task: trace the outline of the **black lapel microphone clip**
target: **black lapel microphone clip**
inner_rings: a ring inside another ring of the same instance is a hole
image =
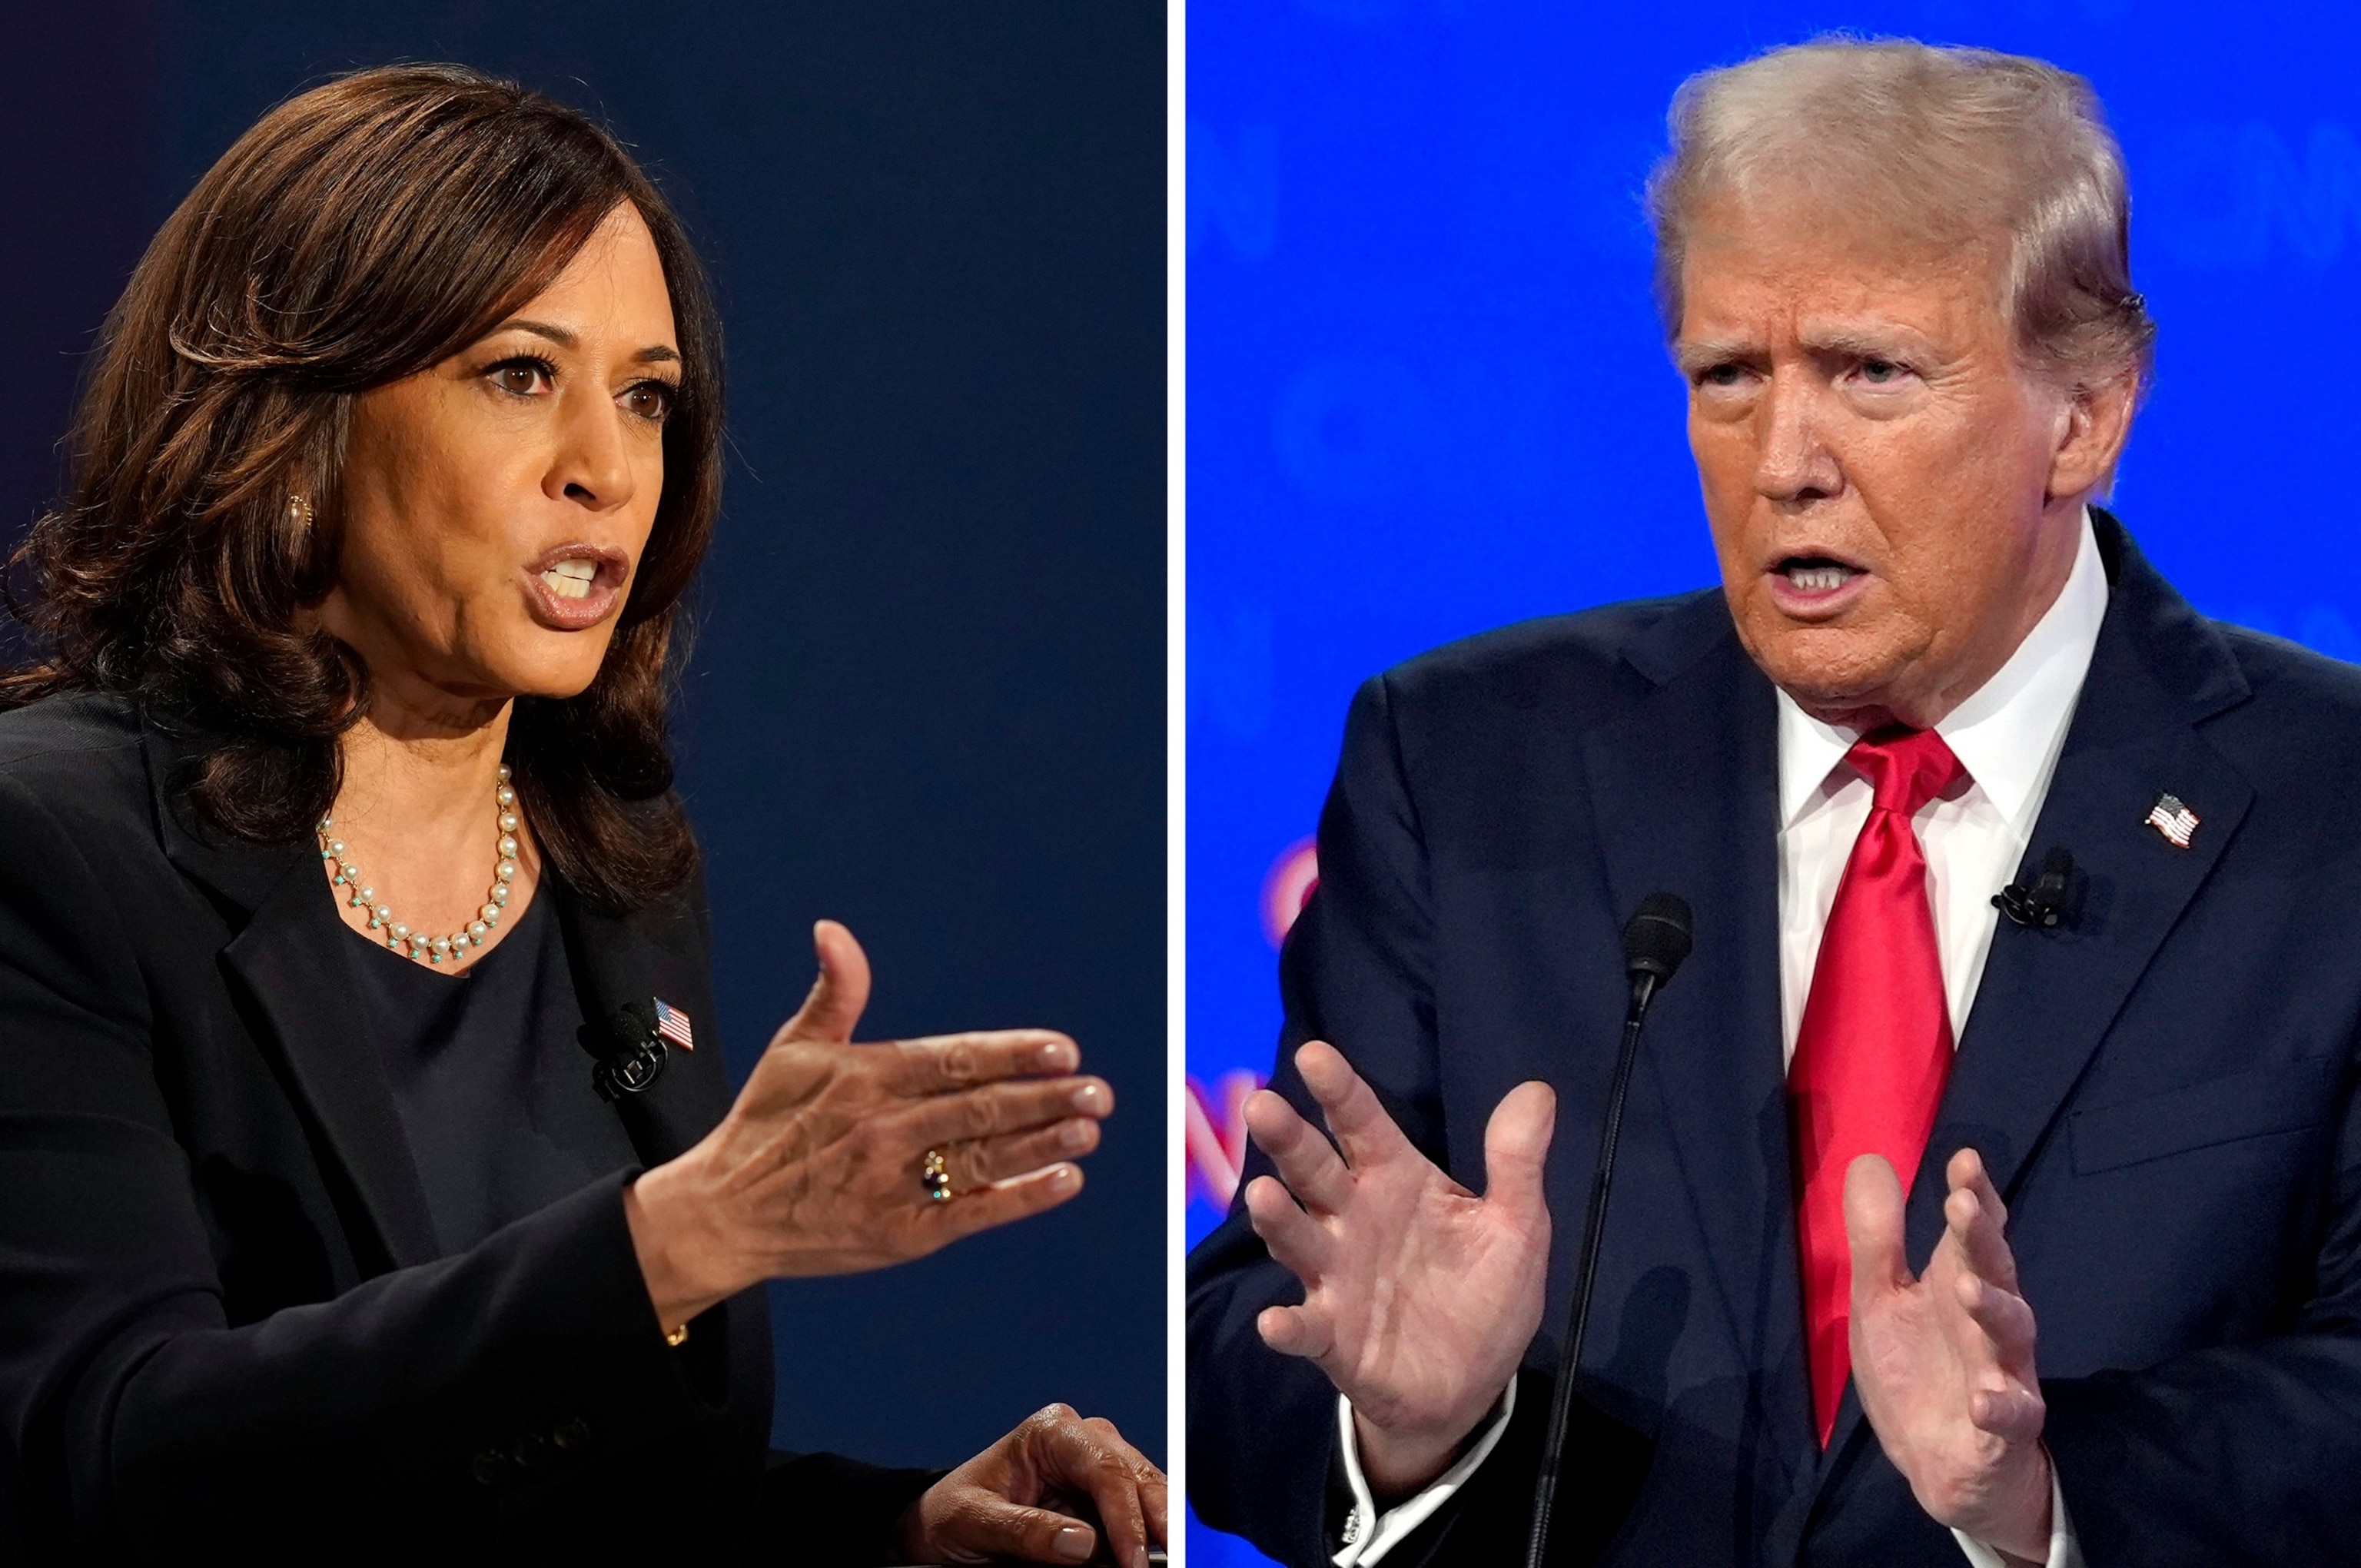
[[[620,1095],[646,1093],[663,1074],[668,1057],[657,1030],[653,1001],[629,1003],[617,1009],[603,1026],[586,1022],[577,1038],[595,1061],[591,1082],[602,1100],[613,1102]]]
[[[1542,1568],[1545,1557],[1554,1498],[1595,1285],[1603,1226],[1624,1109],[1642,1025],[1653,1001],[1692,950],[1693,919],[1689,905],[1677,895],[1659,892],[1645,899],[1622,932],[1630,991],[1620,1050],[1611,1081],[1571,1307],[1536,1488],[1526,1568]]]
[[[2022,877],[1993,895],[1990,902],[2015,925],[2038,929],[2053,929],[2063,922],[2070,924],[2073,916],[2074,861],[2070,851],[2060,846],[2048,851],[2037,877],[2029,883]]]

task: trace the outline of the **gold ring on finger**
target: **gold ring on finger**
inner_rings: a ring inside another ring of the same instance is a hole
[[[946,1154],[940,1146],[927,1149],[922,1162],[920,1182],[931,1201],[938,1202],[950,1201],[955,1195],[949,1172]]]

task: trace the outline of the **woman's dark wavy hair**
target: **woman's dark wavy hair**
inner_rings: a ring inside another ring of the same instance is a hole
[[[601,671],[579,696],[516,701],[508,758],[544,850],[566,882],[598,907],[628,910],[678,886],[691,871],[695,848],[675,797],[665,739],[667,670],[680,600],[708,544],[719,501],[722,403],[719,330],[703,274],[669,205],[627,152],[588,116],[516,84],[453,65],[405,65],[356,72],[294,97],[259,120],[203,177],[150,246],[106,323],[70,439],[70,498],[38,520],[11,563],[10,606],[42,650],[38,661],[0,674],[0,707],[69,690],[101,690],[188,717],[220,738],[188,781],[201,815],[233,836],[263,842],[300,839],[334,800],[341,779],[337,737],[368,709],[371,683],[359,656],[309,618],[338,575],[338,477],[355,397],[458,353],[553,283],[609,213],[630,202],[648,224],[667,280],[686,373],[663,435],[665,481],[651,534]]]

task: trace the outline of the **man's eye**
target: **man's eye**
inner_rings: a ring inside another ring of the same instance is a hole
[[[1725,363],[1709,367],[1701,373],[1699,380],[1702,385],[1725,388],[1739,385],[1744,375],[1742,368],[1737,365]]]
[[[1872,384],[1883,385],[1897,380],[1906,374],[1905,367],[1894,362],[1883,359],[1872,358],[1862,361],[1860,367],[1863,378]]]

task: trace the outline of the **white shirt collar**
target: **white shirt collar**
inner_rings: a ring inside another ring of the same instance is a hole
[[[2058,598],[2000,670],[1935,727],[1982,793],[2013,825],[2038,804],[2035,797],[2061,743],[2092,659],[2110,593],[2087,507],[2074,564]],[[1807,714],[1783,689],[1777,696],[1781,823],[1790,827],[1817,798],[1861,731],[1825,724]]]

